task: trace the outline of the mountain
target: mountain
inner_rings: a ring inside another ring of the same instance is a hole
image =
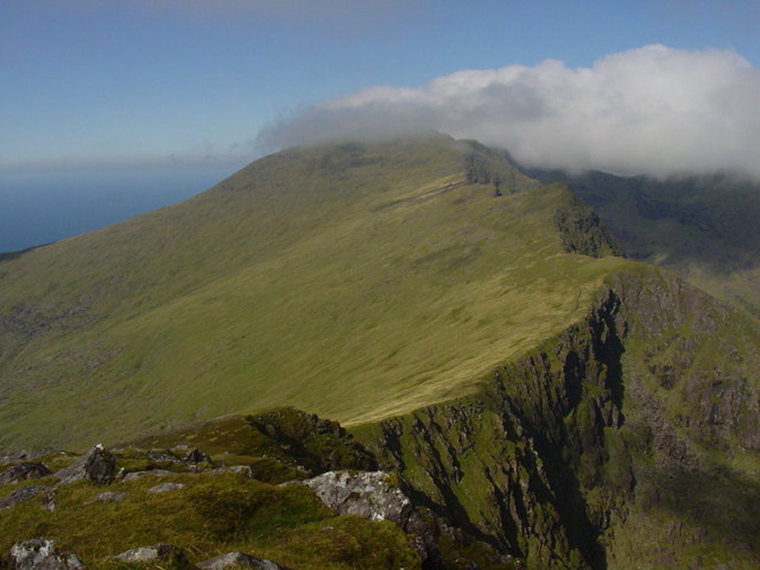
[[[760,379],[760,323],[747,309],[715,297],[666,268],[620,257],[614,238],[627,235],[603,207],[598,215],[563,182],[544,184],[522,173],[504,153],[441,134],[395,141],[296,148],[265,157],[193,199],[105,229],[0,260],[0,442],[3,446],[42,445],[85,447],[97,441],[119,446],[124,469],[145,468],[145,449],[157,447],[173,465],[171,450],[206,446],[213,462],[231,458],[249,465],[266,484],[305,477],[331,468],[387,470],[428,523],[436,554],[425,568],[493,567],[504,567],[597,569],[722,567],[755,568],[760,562]],[[103,541],[76,539],[31,506],[19,515],[0,515],[0,529],[55,528],[68,542],[103,554]],[[342,429],[298,412],[265,411],[292,405],[343,423],[355,442],[323,440]],[[182,533],[180,546],[210,553],[223,545]],[[123,528],[124,515],[115,510],[97,514],[103,527]],[[327,519],[325,513],[309,510],[297,524]],[[272,546],[251,530],[245,545]],[[286,516],[270,510],[256,528]],[[719,247],[731,250],[730,224]],[[280,543],[274,552],[302,560]],[[626,251],[644,232],[620,243]]]
[[[595,171],[573,176],[561,171],[534,171],[530,174],[546,183],[565,182],[575,193],[594,209],[628,257],[670,268],[688,281],[722,299],[736,304],[758,317],[760,313],[760,228],[756,222],[760,214],[760,183],[725,174],[709,176],[671,178],[660,180],[644,176],[622,177]]]
[[[391,416],[473,390],[481,375],[579,319],[607,273],[631,264],[621,259],[568,254],[554,217],[566,211],[569,220],[581,215],[577,201],[563,186],[538,187],[497,154],[475,144],[441,137],[393,144],[347,145],[290,150],[262,159],[198,197],[106,229],[36,249],[1,264],[3,350],[0,362],[0,445],[39,443],[87,445],[95,438],[120,439],[184,422],[290,404],[354,425]],[[504,180],[498,198],[488,172]]]

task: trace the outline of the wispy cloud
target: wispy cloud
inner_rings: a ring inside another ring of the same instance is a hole
[[[760,142],[760,72],[732,50],[686,51],[655,44],[609,55],[587,68],[569,68],[562,61],[548,60],[531,67],[513,65],[493,70],[464,70],[434,80],[420,89],[380,86],[298,109],[261,131],[258,142],[271,149],[343,138],[367,138],[384,137],[436,128],[457,137],[475,138],[485,143],[508,148],[519,161],[534,166],[580,169],[597,169],[626,174],[668,175],[732,170],[760,178],[760,161],[756,158]]]

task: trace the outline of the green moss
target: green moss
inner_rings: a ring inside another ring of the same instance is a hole
[[[419,568],[419,561],[411,549],[405,534],[392,523],[376,523],[351,517],[336,517],[305,487],[298,485],[279,487],[231,474],[169,476],[158,480],[151,477],[114,484],[107,490],[127,493],[127,497],[119,502],[100,502],[93,499],[104,489],[82,482],[61,487],[56,494],[56,508],[53,512],[40,509],[39,500],[32,500],[13,509],[0,512],[0,551],[6,551],[17,541],[39,536],[54,539],[59,549],[75,552],[89,567],[100,568],[126,567],[102,559],[135,547],[167,542],[183,549],[191,560],[196,561],[234,550],[239,550],[300,568],[381,568],[396,567]],[[146,492],[160,481],[171,481],[184,484],[182,489],[156,494]]]

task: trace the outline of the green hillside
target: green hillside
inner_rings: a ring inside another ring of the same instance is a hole
[[[173,426],[180,423],[286,404],[317,412],[350,425],[384,418],[465,393],[498,364],[529,349],[579,319],[607,275],[630,264],[619,258],[565,253],[580,206],[563,185],[541,187],[515,170],[507,159],[475,143],[436,136],[391,143],[349,144],[288,150],[257,161],[198,197],[96,232],[42,247],[0,263],[2,346],[0,365],[0,445],[50,443],[83,446],[96,439],[113,440]],[[566,222],[563,236],[558,229],[558,215]]]
[[[676,269],[703,289],[694,287],[669,270],[622,258],[596,214],[562,183],[541,184],[517,171],[507,156],[476,143],[437,135],[392,142],[291,149],[260,160],[192,200],[89,234],[0,260],[0,448],[53,444],[81,449],[103,440],[114,453],[112,489],[128,494],[120,504],[97,504],[95,483],[58,484],[54,475],[43,476],[44,490],[20,481],[0,485],[0,558],[15,542],[43,534],[96,565],[127,548],[169,540],[196,561],[236,549],[273,558],[295,568],[397,568],[456,569],[603,570],[639,568],[757,568],[760,564],[760,322],[746,311],[706,294],[713,283],[716,293],[753,311],[754,233],[738,198],[700,186],[687,196],[626,179],[603,179],[610,193],[595,183],[581,189],[629,254]],[[324,505],[308,490],[273,485],[339,469],[360,479],[379,476],[405,493],[417,518],[366,521]],[[42,455],[0,454],[3,478],[33,456],[57,469],[74,456],[47,450]],[[153,500],[151,484],[125,477],[166,476],[176,494]],[[2,507],[16,493],[39,493],[16,506]],[[709,266],[711,281],[687,271]],[[56,509],[39,508],[56,499]]]

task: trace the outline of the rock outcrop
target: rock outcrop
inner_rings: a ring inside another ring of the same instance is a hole
[[[164,482],[157,485],[148,489],[147,492],[152,493],[161,493],[173,491],[181,489],[185,487],[185,485],[181,483],[168,482]]]
[[[422,505],[415,504],[407,493],[412,491],[396,474],[383,471],[367,472],[342,470],[328,472],[298,483],[308,486],[326,506],[339,514],[359,516],[369,520],[393,522],[409,535],[410,543],[427,568],[478,568],[473,556],[461,557],[442,550],[441,544],[454,545],[453,550],[477,550],[478,554],[474,557],[482,563],[507,568],[512,559],[497,552],[489,545],[463,530],[448,525],[448,517],[438,516]]]
[[[129,495],[124,492],[116,492],[106,491],[101,493],[100,493],[93,498],[94,501],[101,502],[118,502],[123,500]]]
[[[99,444],[89,450],[86,454],[75,461],[67,467],[54,474],[60,479],[60,484],[66,484],[81,480],[87,480],[96,484],[110,484],[114,479],[116,471],[116,458],[101,445]]]
[[[386,472],[331,471],[304,481],[303,484],[311,488],[325,505],[340,514],[354,514],[370,520],[389,520],[404,528],[413,510],[413,506],[410,500],[393,481],[393,475]]]
[[[214,463],[210,456],[198,448],[194,448],[186,453],[183,458],[183,462],[193,464],[206,463],[210,465]]]
[[[174,545],[163,543],[152,545],[133,548],[114,556],[115,559],[127,563],[132,563],[156,565],[161,564],[169,565],[175,568],[192,568],[193,566],[188,560],[184,552],[179,548]]]
[[[10,552],[11,566],[14,570],[78,570],[85,567],[74,554],[55,550],[55,541],[40,539],[33,539],[17,543],[12,547]]]
[[[342,469],[373,470],[378,468],[373,454],[369,452],[336,422],[320,418],[314,414],[310,414],[291,408],[281,408],[269,412],[246,416],[247,421],[265,440],[261,444],[268,444],[267,454],[289,462],[296,462],[307,474],[315,475],[329,471]]]
[[[11,466],[0,474],[0,484],[16,483],[27,480],[40,478],[52,474],[45,464],[34,462],[24,462]]]
[[[751,509],[760,507],[760,494],[751,480],[733,476],[703,449],[723,449],[738,456],[758,448],[758,382],[748,380],[760,365],[757,325],[747,321],[741,333],[728,334],[723,327],[741,318],[727,308],[675,278],[642,273],[617,277],[583,321],[524,357],[494,371],[479,393],[383,422],[381,439],[365,443],[376,453],[383,467],[397,470],[412,486],[415,499],[459,527],[537,568],[625,568],[633,559],[646,560],[645,567],[661,567],[688,555],[689,544],[702,543],[705,552],[717,552],[731,545],[727,558],[744,567],[754,567],[760,558],[753,545],[760,523],[741,509],[725,509],[739,498]],[[658,540],[639,537],[637,528],[655,524],[676,543],[665,556],[654,548]],[[651,515],[653,506],[671,515],[668,523]]]
[[[50,487],[38,485],[29,485],[15,490],[1,499],[0,500],[0,510],[8,509],[35,497],[52,489]]]
[[[196,564],[197,567],[203,570],[243,569],[247,568],[255,570],[289,570],[288,568],[269,560],[261,559],[251,555],[239,552],[232,552],[201,562]]]

